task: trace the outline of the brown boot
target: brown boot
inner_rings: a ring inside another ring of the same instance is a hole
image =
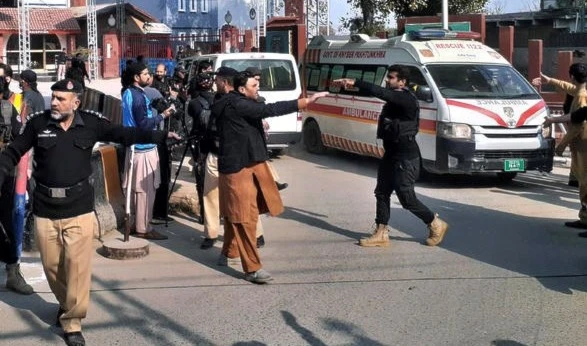
[[[442,241],[448,228],[448,224],[437,216],[439,214],[435,214],[434,220],[428,225],[429,231],[429,236],[426,240],[426,245],[431,246],[435,246],[439,245]]]
[[[389,234],[389,230],[386,225],[382,224],[378,224],[373,234],[370,236],[359,240],[359,245],[365,247],[389,247],[390,245]]]

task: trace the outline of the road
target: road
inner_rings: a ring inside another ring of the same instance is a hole
[[[419,184],[417,191],[423,202],[449,222],[450,228],[443,244],[435,249],[422,245],[428,230],[418,219],[402,209],[393,195],[391,248],[360,248],[355,241],[369,231],[374,219],[374,190],[377,161],[339,152],[316,157],[295,146],[273,162],[284,181],[291,185],[282,194],[286,210],[279,218],[264,218],[267,246],[260,251],[266,269],[276,278],[272,284],[258,287],[243,280],[241,269],[215,266],[221,244],[208,251],[198,249],[204,229],[188,216],[176,216],[177,222],[161,230],[170,235],[170,240],[152,243],[149,257],[132,261],[109,261],[96,252],[90,310],[83,326],[88,345],[509,345],[587,345],[587,240],[578,237],[577,231],[565,228],[562,222],[576,218],[578,205],[577,189],[566,186],[567,168],[557,167],[552,174],[527,173],[504,186],[493,177],[443,176]],[[26,277],[34,278],[37,294],[24,298],[0,288],[0,345],[63,345],[58,328],[51,327],[57,307],[34,254],[29,254],[22,260]],[[6,280],[2,271],[0,281]],[[111,233],[106,238],[119,236]]]

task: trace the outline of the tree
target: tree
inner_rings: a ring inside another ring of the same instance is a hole
[[[442,12],[442,0],[347,0],[347,2],[361,11],[362,15],[359,20],[356,18],[342,18],[345,27],[350,28],[352,24],[360,23],[359,31],[370,34],[383,25],[385,18],[394,13],[396,17],[425,16],[434,16]],[[489,0],[451,0],[449,3],[449,14],[482,13]]]

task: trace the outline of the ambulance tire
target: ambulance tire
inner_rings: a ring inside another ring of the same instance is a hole
[[[500,183],[509,183],[517,176],[517,172],[500,172],[502,173],[497,173],[497,177]]]
[[[326,152],[326,148],[322,142],[321,133],[319,126],[314,120],[309,120],[304,124],[303,131],[303,142],[305,147],[308,152],[316,154],[323,154]]]

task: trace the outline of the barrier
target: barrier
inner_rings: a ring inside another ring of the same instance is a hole
[[[98,232],[95,236],[99,238],[105,233],[122,227],[124,219],[124,200],[120,183],[119,167],[118,162],[117,146],[111,145],[103,145],[94,150],[92,154],[92,174],[90,178],[90,182],[94,188],[95,210],[98,222]]]

